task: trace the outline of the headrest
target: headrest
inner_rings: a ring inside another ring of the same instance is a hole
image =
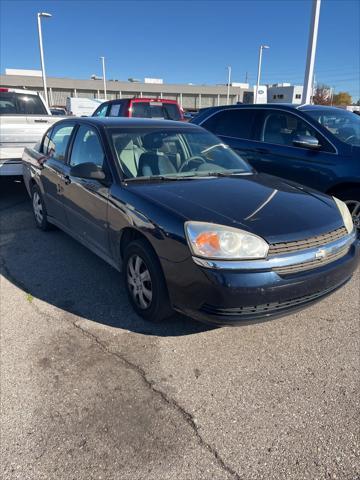
[[[146,135],[142,137],[142,141],[144,149],[155,150],[161,148],[163,144],[163,140],[164,134],[158,133],[159,132],[154,132]]]

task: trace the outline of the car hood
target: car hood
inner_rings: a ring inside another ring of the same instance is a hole
[[[261,236],[271,242],[287,240],[288,241],[309,237],[330,231],[343,226],[342,218],[333,200],[325,195],[265,174],[253,174],[234,177],[226,177],[189,180],[128,184],[129,188],[138,195],[171,211],[185,221],[189,220],[209,222],[241,228]]]

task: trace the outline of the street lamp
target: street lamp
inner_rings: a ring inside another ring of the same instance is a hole
[[[42,39],[41,18],[42,17],[48,18],[52,17],[52,15],[48,13],[44,12],[39,12],[41,13],[37,13],[38,30],[39,42],[40,53],[41,65],[44,91],[45,101],[48,107],[49,106],[46,80],[46,76],[44,60],[43,44]]]
[[[259,86],[260,84],[261,73],[262,57],[262,53],[264,49],[269,49],[270,47],[266,45],[261,45],[259,51],[258,73],[257,78],[257,82],[255,96],[255,104],[257,103]]]
[[[231,80],[231,66],[229,66],[227,67],[228,71],[228,75],[227,90],[227,103],[226,103],[228,106],[229,102],[230,86]]]
[[[107,100],[106,80],[105,71],[105,59],[102,55],[100,58],[102,62],[103,81],[104,89],[104,99]]]

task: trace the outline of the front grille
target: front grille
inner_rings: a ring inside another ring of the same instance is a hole
[[[308,238],[303,240],[270,244],[268,255],[271,256],[301,251],[311,248],[324,246],[341,238],[347,235],[347,231],[345,227],[341,227],[328,233]]]
[[[230,317],[250,317],[252,316],[256,317],[262,315],[271,314],[294,307],[296,307],[308,303],[328,294],[340,287],[344,282],[327,289],[313,293],[313,294],[295,298],[284,301],[280,301],[258,305],[252,306],[246,306],[234,308],[222,308],[208,304],[204,304],[201,308],[203,312],[209,315],[213,315]]]
[[[300,263],[287,266],[274,268],[273,270],[279,274],[290,274],[308,270],[320,267],[326,265],[339,259],[346,255],[348,253],[350,246],[348,245],[337,252],[330,254],[324,258],[315,259],[307,262]]]

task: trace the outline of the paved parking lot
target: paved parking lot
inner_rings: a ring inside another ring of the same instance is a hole
[[[0,477],[7,480],[74,479],[160,480],[281,479],[359,479],[359,372],[360,368],[359,273],[347,286],[319,304],[298,314],[262,324],[232,328],[210,328],[179,316],[166,324],[153,326],[145,323],[134,314],[126,298],[120,274],[59,230],[45,233],[35,229],[28,198],[22,184],[1,180],[0,188],[1,234],[1,458]]]

